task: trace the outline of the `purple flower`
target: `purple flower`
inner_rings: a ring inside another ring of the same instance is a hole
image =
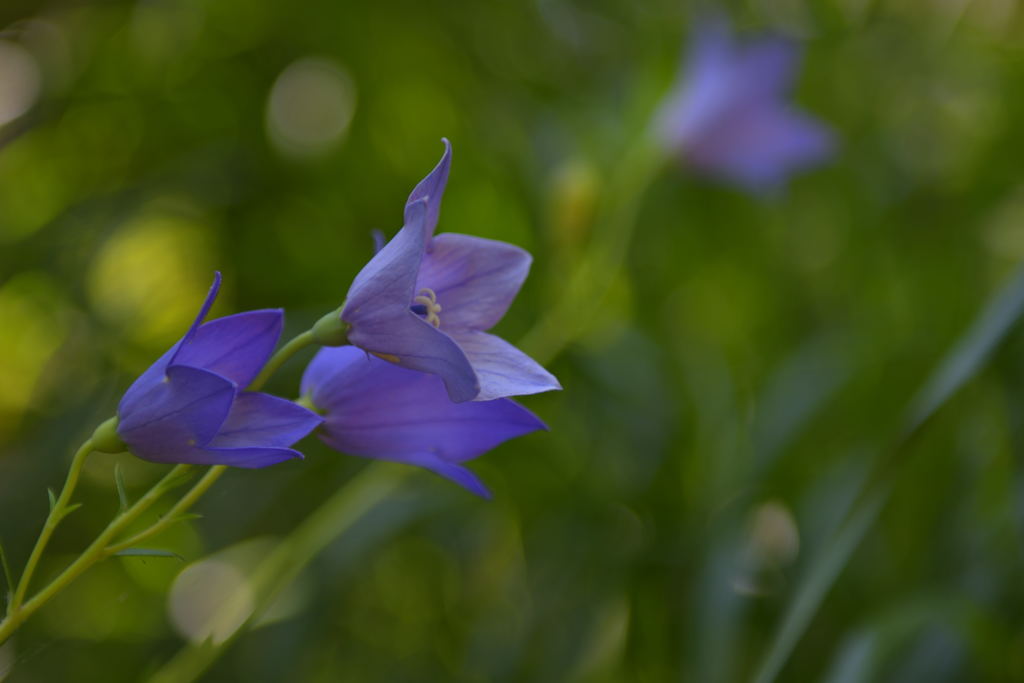
[[[430,470],[483,497],[491,496],[475,474],[461,464],[512,438],[546,428],[536,416],[510,399],[456,403],[449,400],[443,382],[434,375],[412,371],[378,359],[353,346],[322,348],[306,369],[302,382],[302,395],[326,415],[321,437],[332,448],[349,454],[416,465]]]
[[[438,375],[443,379],[452,401],[485,401],[508,396],[530,394],[561,388],[554,376],[509,343],[486,332],[503,317],[528,274],[532,256],[522,249],[506,243],[459,234],[433,235],[450,167],[451,148],[445,139],[446,150],[438,166],[414,188],[406,204],[404,227],[374,257],[355,278],[340,317],[349,326],[348,341],[402,367]]]
[[[779,38],[765,37],[740,46],[734,43],[727,20],[719,18],[699,23],[686,66],[678,84],[661,110],[660,133],[664,142],[679,153],[697,171],[738,185],[750,191],[762,193],[780,189],[794,171],[821,163],[832,153],[833,141],[830,132],[815,120],[792,107],[787,101],[799,59],[798,51],[791,42]]]
[[[117,433],[135,456],[155,462],[224,465],[253,468],[266,466],[303,455],[288,447],[305,436],[323,421],[315,413],[284,399],[261,393],[243,391],[266,364],[280,336],[284,316],[281,310],[256,310],[216,319],[201,325],[219,290],[221,278],[218,272],[207,297],[187,334],[133,383],[119,403]]]

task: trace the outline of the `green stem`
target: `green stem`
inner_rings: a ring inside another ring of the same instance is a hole
[[[7,616],[0,624],[0,643],[4,642],[24,621],[50,599],[92,565],[110,555],[107,546],[113,538],[141,515],[167,491],[175,485],[183,474],[191,469],[191,465],[177,465],[169,472],[130,508],[117,516],[81,555],[42,590],[24,604],[19,604],[17,608],[9,610]]]
[[[98,562],[145,539],[155,536],[177,521],[220,478],[227,468],[223,466],[212,466],[197,483],[160,519],[142,531],[121,542],[115,542],[116,537],[120,534],[168,490],[173,487],[184,472],[192,469],[192,465],[177,465],[132,506],[115,518],[81,555],[49,584],[32,598],[23,604],[31,576],[54,529],[59,522],[79,476],[85,458],[92,446],[88,440],[75,454],[64,489],[56,502],[33,552],[4,619],[0,624],[0,645],[4,642],[28,617],[85,571]],[[275,353],[247,389],[258,390],[276,370],[297,352],[315,343],[312,332],[308,331],[295,337]]]
[[[520,346],[541,363],[549,362],[578,337],[585,333],[590,322],[598,317],[601,305],[611,290],[626,260],[629,246],[637,226],[637,219],[643,196],[664,165],[665,159],[645,130],[636,143],[629,146],[608,182],[609,191],[603,195],[597,210],[598,219],[588,248],[569,282],[559,282],[558,297],[544,318],[535,325],[522,340]]]
[[[272,356],[262,370],[247,388],[250,392],[259,390],[274,373],[288,360],[299,351],[315,343],[312,329],[295,336]]]
[[[139,544],[160,533],[177,522],[220,477],[227,470],[227,466],[215,466],[210,468],[196,484],[165,514],[155,523],[146,529],[121,542],[106,547],[107,554],[112,555]]]
[[[367,467],[323,504],[277,545],[274,551],[255,568],[251,581],[254,606],[245,622],[222,642],[207,641],[187,646],[150,679],[148,683],[187,683],[197,680],[228,648],[233,641],[244,633],[273,603],[275,598],[328,546],[342,536],[383,500],[389,499],[412,468],[380,461]],[[229,601],[222,609],[235,610],[239,606]]]
[[[75,453],[67,475],[63,489],[52,507],[42,530],[26,564],[24,571],[15,589],[7,610],[8,615],[16,613],[24,600],[33,575],[45,549],[56,528],[66,514],[68,504],[77,485],[83,465],[93,446],[91,438],[84,442]]]

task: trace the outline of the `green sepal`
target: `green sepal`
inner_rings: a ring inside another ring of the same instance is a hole
[[[128,557],[157,557],[177,559],[185,563],[185,558],[178,554],[164,549],[142,548],[128,548],[114,553],[115,556]]]
[[[313,339],[318,344],[322,346],[342,346],[348,343],[348,332],[351,327],[340,319],[341,307],[325,315],[315,323],[311,330]]]
[[[121,439],[117,432],[118,422],[118,418],[115,416],[105,421],[98,426],[90,439],[91,446],[93,450],[106,453],[117,453],[126,452],[128,449],[126,445]]]

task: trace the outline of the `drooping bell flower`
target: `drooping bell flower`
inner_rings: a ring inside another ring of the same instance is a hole
[[[491,496],[476,475],[462,464],[510,439],[547,427],[535,415],[510,399],[456,403],[449,400],[442,380],[434,375],[407,369],[379,359],[353,346],[322,348],[307,367],[302,380],[302,398],[324,414],[325,420],[319,435],[331,448],[347,454],[420,466],[451,480],[484,498]]]
[[[661,109],[658,125],[662,141],[697,172],[732,183],[748,191],[763,194],[781,189],[794,172],[819,164],[830,156],[834,146],[831,133],[815,119],[799,111],[789,102],[794,78],[799,65],[799,51],[792,42],[776,37],[763,37],[742,45],[735,42],[728,22],[721,16],[697,23],[694,38],[678,82]]]
[[[132,454],[153,462],[216,465],[256,468],[303,456],[290,447],[321,423],[321,417],[295,403],[263,393],[244,391],[268,361],[281,333],[283,321],[282,310],[255,310],[225,317],[201,324],[218,293],[221,280],[218,272],[207,297],[186,335],[147,370],[129,387],[118,407],[116,432]]]
[[[509,396],[532,394],[561,388],[555,377],[517,348],[487,331],[503,317],[527,276],[532,259],[528,252],[511,244],[467,235],[448,233],[434,236],[450,166],[451,147],[445,139],[445,152],[438,166],[413,189],[405,208],[403,229],[372,258],[354,280],[339,318],[348,326],[348,342],[400,366],[441,376],[453,401],[486,401]]]

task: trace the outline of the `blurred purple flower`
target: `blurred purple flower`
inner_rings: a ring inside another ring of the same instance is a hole
[[[508,396],[531,394],[561,388],[554,376],[511,344],[486,332],[503,317],[527,276],[532,259],[527,251],[506,243],[470,236],[450,233],[433,236],[450,167],[451,147],[445,139],[445,152],[439,164],[413,190],[405,206],[404,227],[373,258],[355,278],[340,317],[349,326],[348,341],[402,367],[441,376],[453,401],[485,401]]]
[[[134,455],[153,462],[263,467],[303,455],[288,447],[305,436],[323,421],[315,413],[284,399],[262,393],[241,391],[254,379],[267,362],[280,336],[284,316],[281,310],[256,310],[220,318],[201,325],[219,290],[221,279],[219,272],[193,324],[183,338],[147,370],[129,388],[119,404],[117,433]]]
[[[381,360],[353,346],[322,348],[306,369],[302,382],[302,395],[326,415],[321,437],[331,448],[348,454],[415,465],[428,469],[459,484],[474,493],[489,498],[490,494],[475,474],[461,464],[512,438],[546,428],[543,421],[510,399],[456,403],[449,400],[442,380],[433,375],[409,370]]]
[[[728,181],[756,194],[779,190],[795,171],[821,163],[831,155],[834,146],[832,134],[816,120],[796,110],[788,101],[799,59],[798,49],[792,42],[776,37],[764,37],[742,45],[735,44],[728,22],[722,17],[698,23],[695,37],[679,81],[660,111],[659,132],[664,142],[679,153],[689,165],[699,172]]]

